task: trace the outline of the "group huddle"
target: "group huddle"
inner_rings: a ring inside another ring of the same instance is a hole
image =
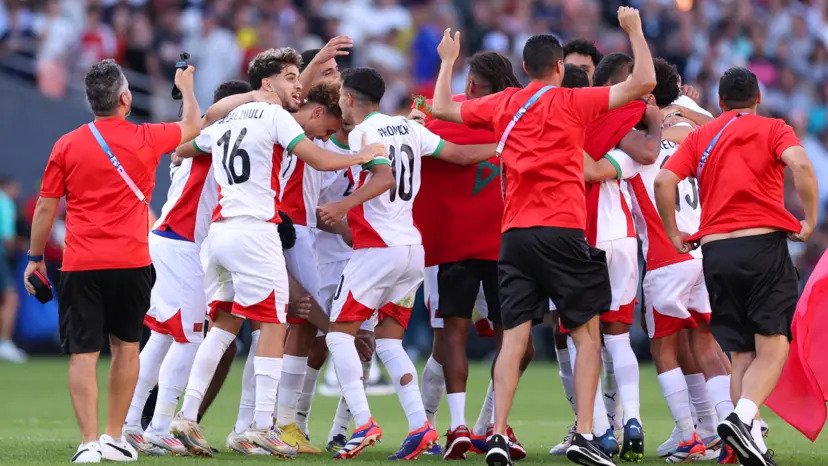
[[[500,466],[527,455],[504,420],[511,404],[496,402],[491,382],[478,419],[470,430],[465,419],[468,333],[471,327],[498,340],[498,358],[511,357],[512,388],[534,355],[530,337],[505,338],[503,331],[554,320],[561,380],[574,414],[578,405],[574,370],[593,356],[577,352],[573,333],[600,311],[603,377],[594,394],[591,419],[579,416],[562,442],[549,451],[581,464],[613,465],[611,457],[640,462],[644,456],[644,420],[640,411],[638,364],[629,339],[639,282],[639,240],[646,263],[642,308],[662,391],[676,425],[657,453],[671,463],[707,459],[738,464],[737,453],[723,443],[716,426],[735,410],[730,391],[731,363],[709,329],[711,310],[700,249],[688,249],[665,230],[656,196],[662,166],[686,177],[676,182],[674,211],[678,230],[695,242],[701,219],[699,186],[676,153],[689,135],[714,119],[694,102],[695,90],[683,85],[675,66],[640,47],[638,11],[622,8],[618,17],[633,41],[633,57],[617,52],[602,57],[591,42],[577,39],[561,47],[553,35],[538,35],[527,41],[523,66],[534,82],[522,90],[508,58],[491,51],[471,56],[464,94],[451,96],[448,85],[460,38],[446,33],[438,49],[443,62],[433,101],[417,97],[407,118],[377,112],[386,87],[380,74],[369,67],[338,70],[335,59],[351,47],[349,38],[334,38],[325,48],[300,54],[291,48],[271,49],[257,55],[249,64],[249,82],[233,81],[220,85],[198,136],[175,151],[167,202],[148,239],[157,276],[144,324],[153,331],[140,356],[140,375],[124,428],[124,437],[139,453],[213,456],[217,451],[203,436],[198,423],[222,382],[244,320],[251,324],[252,340],[244,368],[238,417],[225,446],[241,454],[287,457],[323,453],[309,436],[308,420],[319,371],[327,359],[334,366],[342,393],[326,449],[339,459],[351,459],[382,438],[383,431],[372,416],[363,383],[375,353],[390,375],[409,425],[409,434],[389,459],[414,459],[428,453],[459,461],[471,453],[489,453],[489,464]],[[421,283],[436,338],[421,378],[401,343]],[[552,150],[578,155],[573,157],[499,158],[506,148],[544,144],[546,130],[565,134]],[[445,392],[451,419],[442,443],[433,418]],[[141,416],[152,388],[159,388],[151,422],[142,429]],[[754,422],[751,434],[766,457],[761,422]],[[517,114],[500,118],[513,97],[523,104]],[[785,124],[776,139],[796,138]],[[544,210],[554,204],[556,221],[549,223]],[[555,238],[534,225],[555,225]]]

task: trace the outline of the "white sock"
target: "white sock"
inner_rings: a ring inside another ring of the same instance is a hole
[[[559,366],[559,373],[567,399],[573,412],[575,412],[575,399],[574,380],[569,351],[568,348],[560,349],[556,347],[555,350]]]
[[[431,355],[425,365],[422,378],[422,390],[423,402],[427,419],[432,425],[436,425],[436,414],[443,394],[446,390],[443,368]]]
[[[680,368],[676,368],[658,375],[658,381],[670,411],[680,434],[681,441],[688,441],[692,439],[695,430],[690,408],[687,384]]]
[[[332,426],[327,441],[330,442],[336,435],[344,435],[346,436],[351,419],[351,415],[344,397],[340,396]]]
[[[360,360],[354,343],[355,337],[342,332],[329,332],[326,336],[326,341],[341,389],[346,402],[357,425],[361,426],[369,422],[371,415],[362,379],[362,373],[360,369]]]
[[[338,381],[335,369],[332,358],[331,359],[329,354],[328,360],[328,364],[327,364],[324,376],[323,383],[333,386],[338,386]]]
[[[719,422],[722,422],[735,409],[730,394],[730,375],[721,375],[709,379],[706,383],[709,396],[717,415]]]
[[[309,434],[308,425],[308,421],[313,399],[316,391],[316,386],[319,374],[319,370],[307,366],[301,394],[297,404],[297,412],[296,421],[300,429],[307,435]]]
[[[161,334],[153,331],[144,347],[141,351],[139,357],[140,365],[138,378],[125,422],[126,426],[141,426],[141,419],[144,407],[151,391],[158,383],[160,367],[173,341],[172,336]]]
[[[768,448],[765,443],[761,430],[761,424],[758,419],[754,419],[751,428],[751,434],[754,441],[759,448],[760,452],[763,454],[767,452]]]
[[[490,379],[486,395],[483,402],[478,418],[473,429],[473,433],[476,435],[485,435],[488,429],[489,424],[493,415],[494,408],[493,387],[493,381]]]
[[[361,361],[362,371],[362,377],[363,385],[369,384],[369,378],[374,369],[377,369],[378,364],[374,364],[373,359],[365,362]]]
[[[382,374],[379,368],[378,361],[378,356],[376,353],[372,355],[372,359],[369,366],[370,370],[368,375],[365,379],[365,383],[374,383],[380,380]]]
[[[602,347],[602,362],[604,374],[602,381],[603,401],[605,405],[610,423],[613,430],[618,430],[622,428],[623,409],[618,390],[618,386],[615,375],[613,360],[609,352],[606,347]]]
[[[447,401],[450,412],[450,429],[453,430],[462,425],[466,426],[465,412],[466,396],[466,392],[460,392],[456,393],[451,393],[447,394]]]
[[[603,435],[612,427],[609,421],[607,414],[606,407],[603,401],[603,395],[601,383],[601,380],[599,379],[595,394],[593,414],[593,433],[599,437]]]
[[[700,373],[684,375],[691,403],[691,411],[694,417],[694,421],[697,425],[697,429],[702,437],[706,437],[716,433],[716,414],[710,399],[704,375]]]
[[[619,394],[623,408],[623,425],[631,419],[636,419],[641,421],[640,408],[639,381],[639,368],[637,359],[630,345],[630,336],[628,332],[621,335],[604,335],[605,346],[611,357],[614,368]]]
[[[402,339],[376,339],[376,354],[383,363],[389,373],[397,392],[401,405],[409,422],[409,431],[413,431],[423,426],[427,421],[417,378],[417,371],[408,355],[402,347]],[[410,376],[410,380],[404,386],[400,383],[405,376]]]
[[[297,416],[297,406],[301,392],[307,367],[307,357],[302,357],[284,354],[281,379],[279,383],[277,422],[279,426],[284,426],[296,422]]]
[[[184,400],[181,412],[183,418],[189,420],[196,421],[200,405],[204,395],[215,373],[216,368],[221,358],[229,346],[234,340],[236,335],[214,326],[209,331],[196,353],[193,365],[186,388]]]
[[[750,426],[758,412],[758,406],[752,401],[746,398],[742,398],[738,400],[738,401],[734,409],[734,411],[742,422]]]
[[[571,336],[567,336],[567,349],[569,353],[570,362],[571,368],[573,375],[573,387],[574,385],[574,376],[575,364],[577,357],[577,349],[574,342],[573,338]]]
[[[277,393],[282,371],[283,362],[282,358],[267,357],[256,355],[254,359],[255,385],[255,407],[253,425],[255,429],[269,429],[273,424],[273,412],[276,406]]]
[[[240,434],[245,432],[252,425],[255,408],[255,381],[254,360],[258,345],[260,330],[255,330],[251,332],[251,342],[242,375],[242,383],[241,394],[237,419],[234,428],[234,432]]]
[[[160,367],[157,399],[151,425],[152,431],[168,433],[169,429],[179,398],[186,387],[187,382],[200,342],[188,343],[182,343],[174,342],[170,348]]]

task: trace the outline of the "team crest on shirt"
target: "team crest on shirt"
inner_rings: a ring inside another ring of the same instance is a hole
[[[401,299],[396,301],[394,304],[403,308],[409,309],[413,308],[416,294],[416,289],[411,291]]]
[[[476,195],[484,189],[487,185],[498,177],[500,173],[500,167],[488,161],[483,161],[478,163],[475,175],[475,181],[472,195]]]

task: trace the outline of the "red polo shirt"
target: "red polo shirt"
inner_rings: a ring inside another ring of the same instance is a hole
[[[501,156],[505,173],[505,200],[502,230],[544,226],[584,229],[586,222],[583,169],[583,151],[585,126],[600,115],[608,111],[609,99],[609,87],[576,88],[553,88],[546,92],[525,114],[512,130]],[[462,121],[471,128],[490,129],[500,139],[509,122],[517,112],[544,84],[534,81],[524,89],[512,88],[485,97],[464,102],[461,108]]]
[[[42,197],[66,197],[66,242],[62,271],[135,268],[147,266],[151,263],[148,248],[149,219],[147,206],[140,202],[118,173],[95,139],[88,127],[84,125],[61,137],[55,144],[46,166],[40,193]],[[181,140],[181,130],[177,124],[134,124],[122,119],[109,118],[96,121],[95,125],[125,170],[149,201],[155,185],[155,173],[161,156],[175,149]]]
[[[674,155],[669,158],[663,168],[671,171],[682,179],[693,176],[698,179],[701,204],[701,222],[699,230],[688,239],[694,242],[707,235],[730,232],[741,229],[767,227],[792,232],[799,232],[802,226],[784,206],[784,164],[781,159],[782,153],[788,148],[801,145],[792,128],[782,120],[747,114],[739,117],[724,130],[705,163],[700,173],[698,168],[703,153],[715,136],[737,113],[732,111],[724,113],[714,120],[688,135]]]

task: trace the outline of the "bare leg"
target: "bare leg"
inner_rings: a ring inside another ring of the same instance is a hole
[[[134,393],[139,371],[139,358],[140,346],[138,342],[125,342],[114,336],[110,336],[110,343],[112,354],[109,377],[109,388],[108,407],[106,427],[106,434],[116,439],[121,438],[121,431]]]
[[[574,370],[574,376],[576,399],[577,432],[586,435],[592,435],[592,420],[596,393],[601,365],[601,336],[599,326],[599,317],[597,316],[586,323],[572,330],[570,335],[573,339],[576,348],[577,354]]]
[[[99,352],[91,353],[76,353],[70,355],[68,373],[68,385],[72,402],[82,439],[82,443],[97,441],[98,437],[98,390],[96,370]],[[130,400],[127,398],[127,409]]]
[[[520,369],[520,363],[525,354],[530,335],[531,322],[524,322],[518,326],[503,331],[503,342],[494,367],[493,373],[495,404],[495,417],[494,434],[506,435],[508,415],[512,405],[518,382]]]

